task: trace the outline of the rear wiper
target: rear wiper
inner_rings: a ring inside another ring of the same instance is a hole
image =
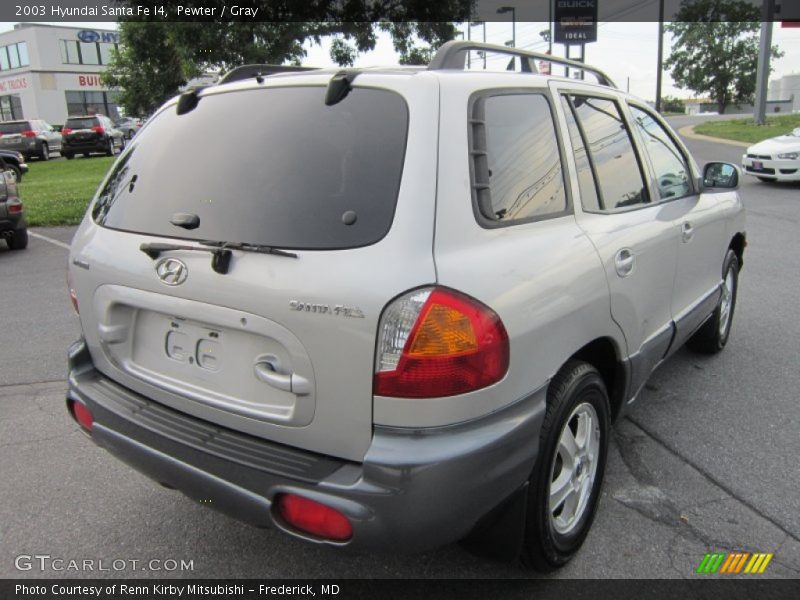
[[[228,272],[232,255],[231,249],[297,258],[296,254],[283,250],[264,245],[253,244],[210,241],[200,241],[201,246],[194,246],[165,243],[144,243],[140,245],[140,250],[154,260],[158,258],[162,252],[177,250],[198,251],[212,252],[212,268],[216,273],[224,274]]]
[[[281,249],[266,245],[238,242],[199,241],[199,243],[205,246],[215,247],[221,249],[232,249],[287,257],[294,258],[298,258],[297,254]]]
[[[148,255],[151,259],[156,260],[162,252],[177,250],[197,251],[212,252],[212,261],[211,266],[214,271],[221,274],[226,274],[229,269],[232,253],[229,249],[221,247],[211,248],[165,243],[144,243],[140,245],[140,250]]]

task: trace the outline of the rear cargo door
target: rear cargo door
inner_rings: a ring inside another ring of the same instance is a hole
[[[390,299],[410,288],[435,281],[432,254],[436,133],[435,85],[408,86],[409,77],[372,75],[335,107],[324,104],[325,88],[309,77],[311,85],[209,92],[193,111],[179,116],[172,105],[147,123],[112,169],[74,243],[72,261],[83,327],[96,367],[117,382],[166,405],[214,423],[298,447],[355,460],[362,460],[372,436],[372,384],[376,330],[381,310]],[[232,249],[226,273],[205,241],[246,243],[280,248],[296,256]],[[151,256],[140,248],[153,243],[183,246]],[[389,82],[395,90],[379,88]]]

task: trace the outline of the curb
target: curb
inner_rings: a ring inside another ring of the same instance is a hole
[[[742,142],[699,134],[694,132],[694,125],[690,125],[682,127],[678,131],[678,133],[686,138],[730,145],[743,148],[747,148],[755,143]]]

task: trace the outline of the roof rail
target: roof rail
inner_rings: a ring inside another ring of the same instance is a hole
[[[429,64],[428,69],[433,70],[454,69],[463,70],[465,65],[467,52],[472,50],[492,52],[521,58],[522,72],[538,72],[533,60],[539,60],[561,65],[592,73],[601,85],[612,87],[617,87],[611,79],[604,72],[599,69],[580,62],[547,54],[523,50],[502,46],[471,41],[454,40],[446,43],[441,46]]]
[[[279,73],[314,70],[314,67],[307,67],[291,65],[248,64],[237,67],[227,72],[218,82],[218,84],[230,83],[231,82],[261,76],[267,76]]]

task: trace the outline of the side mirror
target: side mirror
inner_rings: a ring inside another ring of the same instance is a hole
[[[719,189],[726,190],[734,190],[739,188],[740,172],[739,167],[731,163],[719,162],[711,162],[706,164],[703,170],[702,187],[705,190]]]

